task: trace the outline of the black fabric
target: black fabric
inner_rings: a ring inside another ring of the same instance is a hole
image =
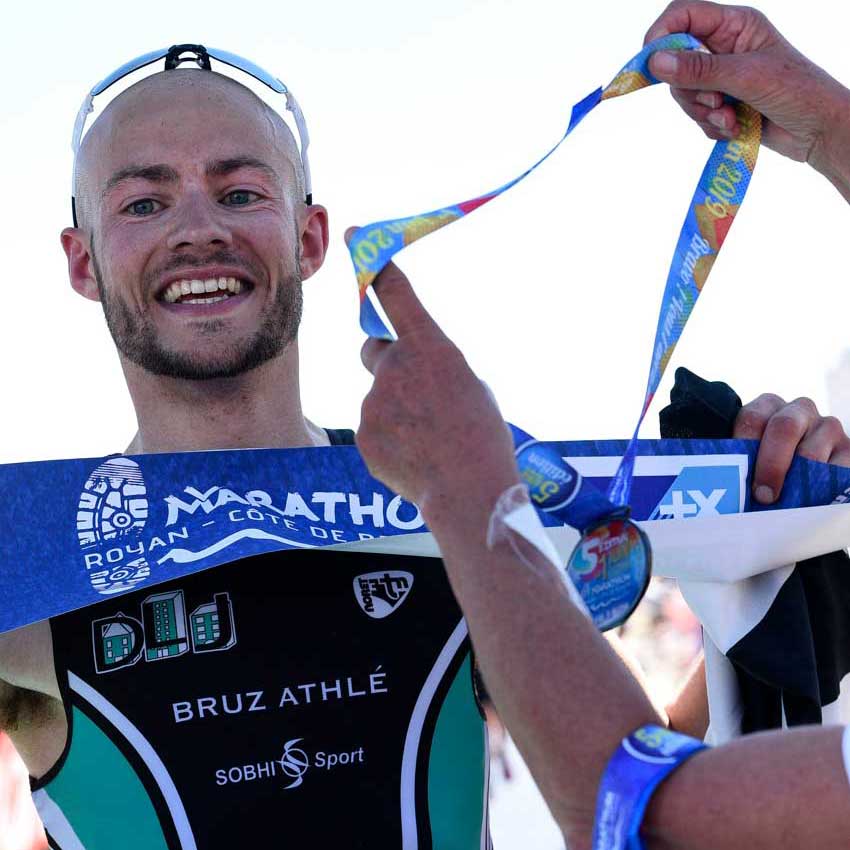
[[[180,848],[165,800],[168,793],[125,740],[126,730],[90,698],[88,687],[133,724],[154,748],[174,782],[199,847],[214,850],[245,846],[246,835],[259,846],[374,848],[402,846],[402,756],[410,749],[409,728],[435,664],[462,619],[440,561],[433,558],[337,552],[318,549],[259,555],[133,592],[51,620],[56,668],[66,707],[80,709],[121,749],[143,783],[159,815],[170,850]],[[419,846],[429,847],[428,753],[445,694],[470,648],[464,639],[452,655],[428,704],[416,757],[416,824]],[[381,573],[402,576],[405,590],[390,614],[378,619],[368,616],[355,590],[365,578]],[[100,821],[114,848],[130,824],[109,822],[110,812],[103,812]],[[96,800],[98,783],[111,780],[93,770],[88,794]],[[48,780],[62,772],[61,762]]]
[[[731,438],[735,419],[742,406],[741,398],[726,384],[718,381],[710,382],[681,367],[676,370],[674,385],[670,394],[671,404],[664,408],[659,413],[661,436],[668,438],[697,439],[716,439]]]
[[[839,551],[800,562],[780,590],[767,613],[727,654],[735,670],[743,707],[742,732],[746,733],[781,727],[783,712],[788,726],[822,722],[821,708],[837,700],[841,680],[850,670],[850,562],[846,552]],[[680,367],[676,372],[670,405],[660,412],[661,436],[672,438],[730,438],[732,434],[735,418],[741,407],[740,399],[729,386],[721,382],[709,382]]]
[[[349,429],[324,429],[329,437],[330,443],[332,446],[339,445],[354,445],[354,431]]]
[[[839,696],[840,681],[850,670],[850,587],[847,552],[839,551],[798,563],[789,579],[785,582],[765,617],[727,653],[735,668],[743,698],[742,732],[752,732],[781,726],[783,707],[788,726],[822,722],[821,707],[834,702]]]

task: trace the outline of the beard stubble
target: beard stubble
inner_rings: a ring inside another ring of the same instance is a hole
[[[280,268],[278,277],[279,282],[273,303],[263,311],[258,328],[249,339],[226,344],[218,355],[205,357],[169,349],[160,341],[155,327],[148,317],[133,311],[118,292],[108,292],[92,240],[91,251],[94,273],[108,329],[119,352],[132,362],[152,374],[179,379],[200,381],[233,378],[252,370],[277,356],[296,338],[302,314],[303,300],[299,257],[295,262],[296,271],[288,275]],[[202,260],[182,255],[169,266],[157,272],[157,276],[170,271],[185,269],[188,277],[194,267],[213,264],[245,266],[229,253],[220,252]],[[228,323],[221,319],[209,319],[199,325],[198,332],[203,336],[213,336],[222,332]]]

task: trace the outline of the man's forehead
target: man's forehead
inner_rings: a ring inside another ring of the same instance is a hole
[[[101,187],[119,169],[146,163],[168,164],[176,168],[180,160],[194,157],[203,167],[212,162],[240,157],[264,162],[277,171],[290,171],[298,154],[292,134],[282,119],[251,91],[230,78],[207,71],[174,70],[153,75],[123,92],[107,106],[84,139],[81,157]]]

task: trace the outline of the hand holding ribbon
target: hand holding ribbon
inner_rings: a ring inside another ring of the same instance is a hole
[[[745,104],[734,104],[742,130],[737,140],[720,140],[713,150],[702,174],[679,237],[663,295],[644,401],[631,444],[609,492],[612,501],[620,505],[628,503],[637,433],[669,360],[743,199],[756,161],[760,135],[760,115]],[[592,109],[604,100],[627,94],[658,82],[649,69],[649,59],[655,52],[670,50],[706,50],[692,35],[680,33],[665,36],[649,44],[623,67],[607,87],[597,89],[574,106],[566,132],[556,145],[521,175],[497,189],[470,200],[419,215],[379,222],[360,228],[351,235],[349,249],[356,272],[361,300],[360,322],[364,331],[374,339],[392,340],[393,336],[379,316],[368,296],[368,288],[393,256],[414,241],[464,216],[516,185],[549,157]]]

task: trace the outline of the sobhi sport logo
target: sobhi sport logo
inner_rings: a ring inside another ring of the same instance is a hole
[[[289,790],[299,787],[309,769],[329,771],[365,763],[364,749],[361,745],[358,749],[333,752],[317,751],[311,764],[310,758],[303,748],[297,746],[305,739],[295,738],[285,742],[282,757],[261,762],[238,765],[215,770],[215,783],[219,786],[224,786],[267,779],[290,780],[283,786],[283,790]]]

